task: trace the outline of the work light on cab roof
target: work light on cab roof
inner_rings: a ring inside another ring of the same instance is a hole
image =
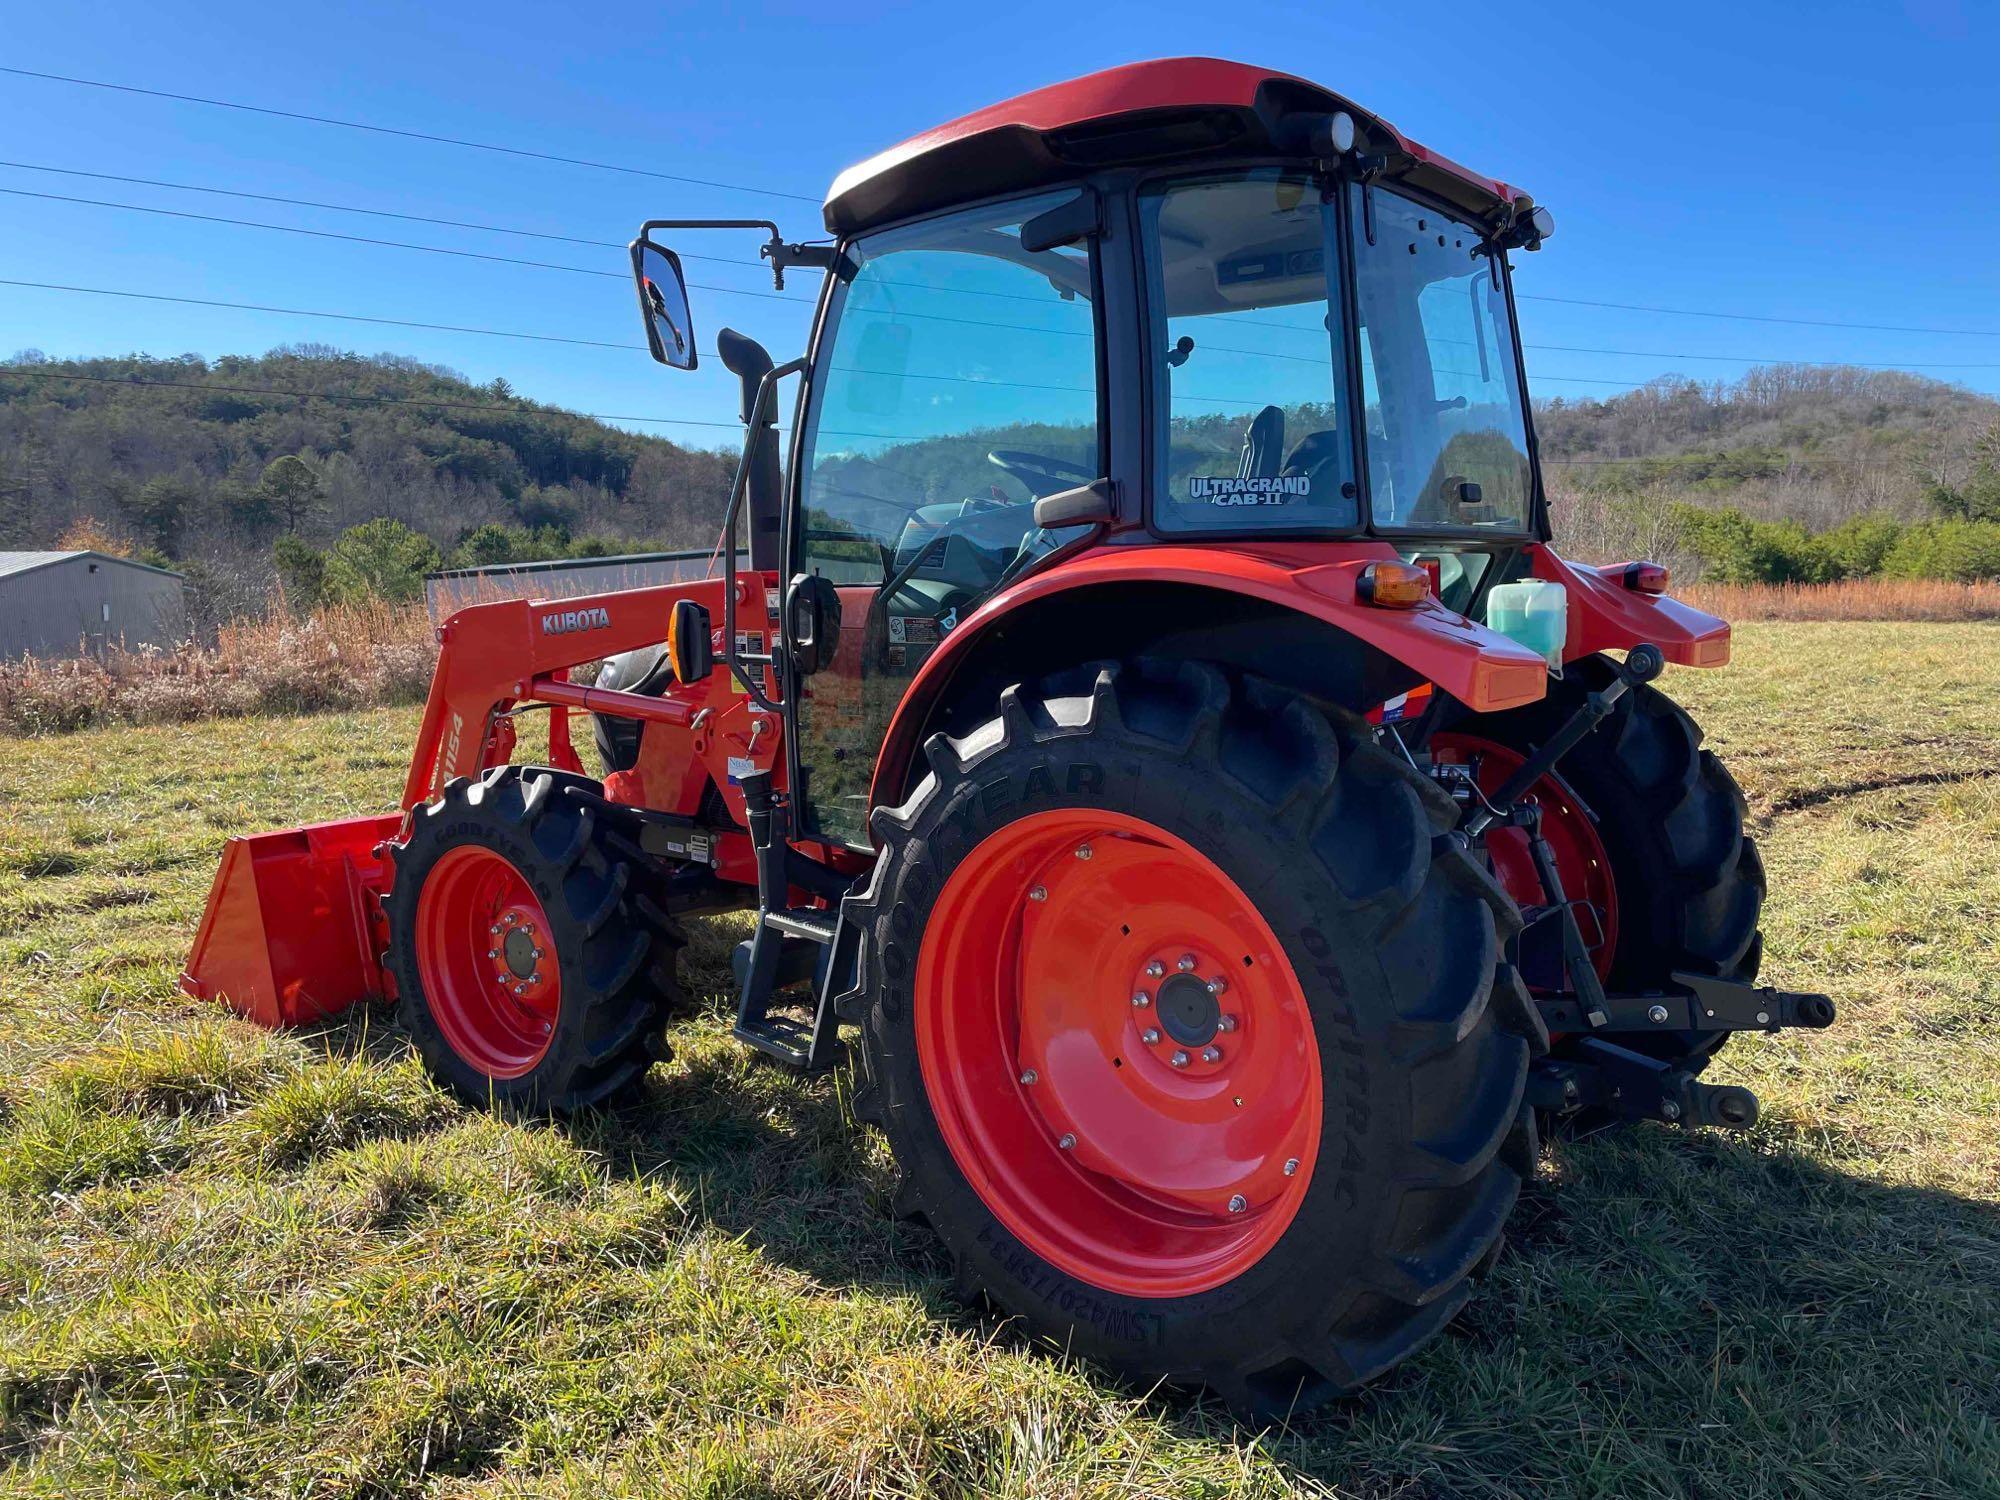
[[[1528,195],[1414,141],[1357,102],[1298,76],[1208,58],[1118,67],[992,105],[897,144],[836,178],[816,237],[763,220],[649,220],[631,247],[642,324],[657,361],[690,370],[711,352],[738,380],[745,433],[710,576],[668,586],[471,606],[450,616],[398,813],[230,840],[182,984],[271,1024],[304,1024],[369,998],[390,999],[426,1065],[471,1102],[564,1114],[638,1097],[684,1004],[674,967],[690,918],[743,907],[755,923],[736,951],[736,1038],[780,1065],[851,1070],[854,1114],[885,1132],[902,1176],[894,1208],[934,1230],[962,1292],[990,1300],[1039,1337],[1141,1383],[1203,1384],[1252,1417],[1295,1412],[1378,1377],[1446,1326],[1485,1273],[1548,1124],[1748,1125],[1755,1097],[1697,1076],[1731,1032],[1830,1024],[1826,998],[1757,987],[1764,875],[1735,784],[1657,678],[1728,661],[1728,624],[1669,597],[1663,568],[1566,561],[1553,547],[1517,328],[1510,256],[1543,244],[1553,221]],[[775,276],[817,274],[817,308],[786,359],[731,328],[702,337],[672,240],[749,233]]]

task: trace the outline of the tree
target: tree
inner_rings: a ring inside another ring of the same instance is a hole
[[[423,575],[439,567],[439,549],[430,538],[391,518],[377,518],[344,531],[325,556],[323,595],[333,602],[361,602],[371,599],[410,603],[423,595]]]
[[[117,497],[117,505],[152,544],[170,556],[175,554],[181,530],[200,497],[193,486],[177,478],[161,475],[148,480],[135,492],[127,491]]]
[[[323,597],[326,562],[325,555],[296,536],[287,534],[278,537],[274,550],[274,561],[288,603],[299,611],[307,611],[318,605]]]
[[[57,539],[55,545],[59,551],[93,551],[121,558],[131,556],[133,550],[130,544],[115,536],[96,518],[87,514],[79,516],[68,525]]]
[[[288,532],[296,532],[300,524],[318,510],[324,502],[318,473],[299,455],[285,455],[274,460],[264,469],[260,483],[273,511],[283,518]]]

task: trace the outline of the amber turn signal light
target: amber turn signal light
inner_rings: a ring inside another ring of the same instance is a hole
[[[1658,596],[1665,593],[1671,581],[1670,569],[1658,564],[1646,561],[1628,563],[1623,570],[1623,584],[1629,590],[1651,596]]]
[[[1431,595],[1431,580],[1429,572],[1421,566],[1398,562],[1377,562],[1366,565],[1357,579],[1357,597],[1365,604],[1380,608],[1403,609],[1417,608]]]

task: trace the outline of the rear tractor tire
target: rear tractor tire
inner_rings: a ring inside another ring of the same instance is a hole
[[[472,779],[458,778],[413,814],[408,839],[390,845],[394,876],[385,903],[391,928],[386,962],[397,987],[400,1018],[431,1073],[469,1102],[535,1113],[567,1113],[611,1102],[667,1054],[662,1030],[679,997],[672,970],[683,936],[635,885],[635,867],[595,802],[597,782],[549,769],[501,766]]]
[[[964,738],[929,741],[929,773],[903,805],[874,815],[881,860],[849,909],[862,926],[860,982],[841,1010],[864,1029],[855,1113],[883,1128],[901,1172],[897,1211],[927,1221],[950,1252],[959,1293],[991,1302],[1046,1340],[1139,1382],[1209,1387],[1253,1420],[1302,1411],[1384,1373],[1439,1332],[1472,1294],[1534,1161],[1525,996],[1499,954],[1518,917],[1503,889],[1452,833],[1457,810],[1432,783],[1375,746],[1364,723],[1200,663],[1101,666],[1002,694],[998,714]]]

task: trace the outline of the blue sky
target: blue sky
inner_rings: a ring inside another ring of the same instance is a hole
[[[820,233],[816,199],[839,168],[940,120],[1055,79],[1146,56],[1202,52],[1270,64],[1336,87],[1436,149],[1529,190],[1556,213],[1560,230],[1543,254],[1518,258],[1522,294],[1826,321],[1985,332],[1913,333],[1746,322],[1523,301],[1529,363],[1537,395],[1599,396],[1668,372],[1727,379],[1757,360],[1867,361],[1905,366],[2000,394],[2000,119],[1992,61],[2000,52],[2000,7],[1968,0],[1638,6],[1061,4],[661,6],[172,4],[103,0],[89,8],[8,6],[2,64],[524,147],[801,195],[790,198],[693,186],[0,74],[0,160],[462,219],[622,244],[645,216],[775,216],[792,236]],[[0,194],[0,278],[535,332],[637,345],[633,295],[619,277],[580,275]],[[733,421],[733,382],[715,365],[685,376],[627,352],[0,286],[0,352],[222,354],[305,340],[407,354],[581,410],[714,424]],[[235,217],[623,273],[620,252],[0,166],[0,188]],[[694,302],[704,335],[726,322],[762,339],[782,358],[802,344],[817,277],[796,275],[783,302],[754,267],[691,261]],[[735,259],[755,255],[749,236],[686,237],[681,248]],[[727,426],[647,426],[692,444],[734,443]]]

